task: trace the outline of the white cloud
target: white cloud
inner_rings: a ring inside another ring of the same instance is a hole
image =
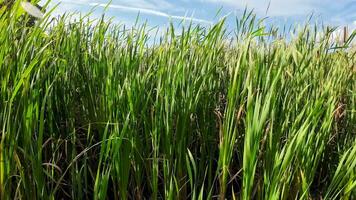
[[[224,5],[232,6],[236,9],[244,9],[247,5],[247,8],[252,9],[258,14],[265,14],[268,7],[268,16],[283,16],[304,15],[308,15],[315,11],[315,12],[322,11],[333,12],[330,10],[341,9],[348,9],[341,6],[354,3],[356,2],[352,0],[344,0],[340,2],[333,0],[199,0],[200,2],[207,3],[226,4]]]
[[[268,8],[267,16],[280,16],[301,15],[310,14],[315,6],[315,1],[305,0],[199,0],[202,2],[206,2],[221,3],[229,5],[234,7],[237,9],[243,9],[246,7],[249,9],[253,9],[258,14],[265,14]]]

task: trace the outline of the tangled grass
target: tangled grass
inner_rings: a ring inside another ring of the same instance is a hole
[[[252,13],[246,12],[237,20],[233,35],[227,32],[224,19],[210,27],[188,24],[178,34],[173,25],[164,31],[164,35],[151,38],[146,24],[128,28],[100,19],[92,21],[86,16],[71,20],[68,14],[55,18],[48,14],[31,27],[25,25],[30,17],[24,14],[17,3],[9,11],[4,7],[0,9],[0,128],[1,141],[0,190],[1,199],[230,199],[356,199],[356,92],[355,51],[345,45],[339,46],[329,40],[334,29],[317,27],[308,24],[299,29],[290,30],[297,36],[291,38],[274,27],[267,29]],[[348,41],[350,43],[356,33],[352,33]]]

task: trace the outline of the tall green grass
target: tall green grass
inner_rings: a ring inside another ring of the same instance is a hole
[[[23,12],[18,2],[10,9],[0,8],[0,128],[1,140],[0,191],[1,199],[288,199],[356,199],[356,94],[355,51],[346,44],[339,45],[330,40],[334,29],[318,27],[307,24],[291,31],[295,36],[291,37],[275,28],[268,28],[251,13],[247,12],[237,19],[233,34],[227,31],[224,19],[209,27],[190,24],[180,27],[181,31],[172,25],[160,35],[152,33],[147,24],[127,28],[123,25],[116,25],[103,18],[92,21],[87,15],[74,18],[70,13],[54,18],[50,17],[50,13],[31,27],[27,26],[28,16]],[[354,38],[354,32],[350,37],[349,42]]]

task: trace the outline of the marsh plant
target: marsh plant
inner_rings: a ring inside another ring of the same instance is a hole
[[[74,17],[69,13],[51,18],[51,10],[44,6],[49,11],[32,26],[26,26],[31,17],[20,7],[20,1],[16,1],[11,8],[1,7],[0,12],[0,199],[253,199],[356,199],[356,64],[355,51],[349,47],[356,33],[352,33],[343,45],[334,44],[330,39],[335,29],[307,24],[285,31],[273,27],[266,28],[263,20],[258,20],[252,12],[245,11],[241,17],[237,17],[233,31],[227,31],[225,18],[208,27],[188,22],[178,28],[172,25],[160,34],[153,34],[146,23],[130,27],[116,24],[104,17],[92,21],[88,15]]]

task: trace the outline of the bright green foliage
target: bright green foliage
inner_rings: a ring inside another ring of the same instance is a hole
[[[16,3],[11,9],[0,8],[0,188],[0,199],[230,199],[356,199],[356,64],[355,51],[345,45],[338,46],[330,41],[333,28],[317,28],[307,25],[290,31],[295,35],[291,37],[273,27],[268,29],[251,13],[245,12],[243,16],[237,19],[234,34],[226,32],[225,19],[210,27],[189,24],[181,26],[179,32],[172,24],[161,36],[148,29],[146,24],[129,28],[109,22],[103,18],[92,21],[86,16],[74,17],[68,14],[52,19],[49,14],[31,27],[25,26],[29,18]],[[352,42],[355,32],[347,42]]]

